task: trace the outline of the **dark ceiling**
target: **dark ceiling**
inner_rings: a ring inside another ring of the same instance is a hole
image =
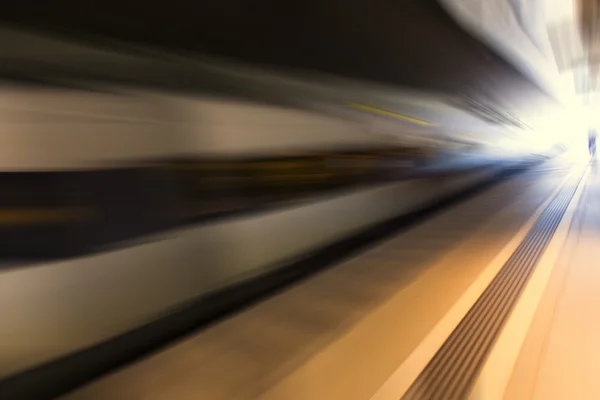
[[[104,0],[100,1],[62,0],[22,0],[11,5],[0,5],[0,18],[6,21],[32,27],[48,29],[83,38],[90,34],[174,49],[224,56],[259,64],[288,66],[451,93],[463,92],[495,104],[518,104],[524,90],[545,97],[540,90],[511,66],[461,29],[434,0],[245,0],[217,0],[213,1],[173,0],[166,2],[144,2],[137,0]]]

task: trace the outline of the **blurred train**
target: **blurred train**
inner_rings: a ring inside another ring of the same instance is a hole
[[[299,257],[395,217],[414,211],[492,176],[503,168],[487,157],[465,169],[428,169],[450,153],[441,146],[404,144],[395,137],[384,140],[371,134],[362,121],[287,107],[233,99],[189,96],[156,91],[150,95],[116,90],[97,91],[45,86],[17,86],[13,84],[0,90],[0,244],[3,265],[0,274],[0,376],[8,377],[95,345],[153,321],[234,285],[279,269]]]
[[[403,180],[427,174],[422,168],[432,163],[442,148],[404,145],[395,140],[375,140],[360,122],[302,110],[231,99],[182,96],[155,91],[139,93],[116,89],[106,92],[46,86],[12,86],[0,91],[1,156],[0,169],[4,193],[0,205],[2,209],[0,256],[13,259],[32,259],[82,254],[128,239],[218,217],[224,217],[311,199],[325,194]]]

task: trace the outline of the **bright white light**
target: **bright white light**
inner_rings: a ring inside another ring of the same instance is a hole
[[[572,0],[544,0],[543,5],[543,11],[546,23],[561,22],[567,20],[574,20],[574,4]]]

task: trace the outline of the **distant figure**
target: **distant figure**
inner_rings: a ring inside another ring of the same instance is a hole
[[[589,132],[588,141],[588,146],[589,152],[591,156],[595,156],[596,152],[596,145],[597,133],[595,128],[591,128]]]

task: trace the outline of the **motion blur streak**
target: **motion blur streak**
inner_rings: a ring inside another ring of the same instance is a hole
[[[245,335],[249,325],[233,323],[251,311],[217,324],[237,311],[274,302],[289,284],[316,284],[326,273],[299,281],[329,267],[335,272],[364,261],[364,256],[392,236],[405,247],[378,259],[403,270],[423,268],[451,253],[468,271],[465,276],[478,277],[475,245],[470,258],[452,250],[481,230],[481,260],[488,260],[557,187],[573,164],[579,166],[585,155],[589,115],[579,103],[576,78],[568,86],[554,55],[558,45],[546,36],[546,20],[531,19],[535,11],[516,1],[474,2],[479,13],[459,1],[290,1],[286,10],[275,0],[260,0],[251,7],[241,0],[193,5],[175,0],[170,6],[103,1],[93,7],[65,0],[38,4],[33,14],[28,0],[0,11],[0,188],[0,398],[50,398],[59,396],[193,332],[212,332],[210,326]],[[234,385],[209,371],[197,379],[207,384],[201,399],[253,398],[239,393],[262,393],[270,399],[288,398],[284,382],[278,387],[270,375],[282,370],[280,354],[263,362],[273,368],[250,382],[243,367],[228,368],[246,384]],[[400,347],[363,377],[353,395],[357,398],[370,398],[401,363]],[[294,332],[308,331],[305,343],[291,336],[288,344],[308,350],[333,328],[348,320],[339,313],[339,319],[307,320]],[[421,323],[406,341],[407,347],[420,340],[443,314],[440,307],[422,319]],[[466,287],[463,280],[447,292],[434,285],[449,308]],[[89,398],[126,398],[128,391],[109,384],[106,394],[89,394]],[[226,367],[228,350],[207,343],[204,348]],[[329,392],[315,388],[314,398],[349,398],[342,388]],[[256,332],[278,326],[280,319],[258,325]],[[369,330],[383,334],[380,345],[391,344],[382,328]],[[499,28],[502,17],[510,22],[504,36]],[[311,296],[302,296],[296,307],[311,303]],[[326,295],[315,318],[328,309]],[[390,281],[396,294],[406,283]],[[451,287],[455,275],[440,272]],[[496,8],[501,12],[489,21],[488,10]],[[310,316],[306,310],[285,316]],[[489,229],[499,222],[497,237]],[[329,328],[309,330],[323,322]]]

